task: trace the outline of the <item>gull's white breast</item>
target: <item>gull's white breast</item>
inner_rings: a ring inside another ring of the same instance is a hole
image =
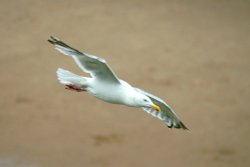
[[[127,101],[130,95],[131,89],[132,88],[129,84],[124,81],[121,81],[121,84],[115,84],[104,82],[100,82],[100,81],[96,79],[93,79],[89,80],[89,86],[87,90],[89,91],[89,93],[98,98],[107,102],[118,104],[128,104],[128,101]]]

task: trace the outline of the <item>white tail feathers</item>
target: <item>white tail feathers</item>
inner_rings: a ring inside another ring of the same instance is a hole
[[[61,81],[59,82],[65,85],[69,85],[70,84],[80,86],[86,86],[86,78],[82,77],[71,72],[60,68],[58,68],[57,73],[58,80]]]

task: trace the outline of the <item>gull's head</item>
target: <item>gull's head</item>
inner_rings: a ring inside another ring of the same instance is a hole
[[[149,108],[148,107],[153,109],[157,111],[160,111],[161,110],[159,106],[155,105],[149,97],[145,95],[141,94],[138,96],[137,95],[136,101],[139,107],[145,107]]]

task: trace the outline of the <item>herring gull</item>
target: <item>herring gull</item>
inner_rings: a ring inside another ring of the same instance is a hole
[[[60,83],[66,86],[66,89],[77,91],[77,92],[86,91],[97,98],[107,102],[116,104],[120,104],[132,107],[140,107],[148,113],[157,118],[165,122],[165,123],[169,128],[173,128],[188,130],[188,129],[180,120],[177,116],[173,109],[166,103],[162,99],[144,91],[138,88],[133,87],[126,82],[118,78],[117,76],[108,64],[104,59],[84,52],[79,51],[71,47],[63,42],[59,39],[52,36],[48,41],[55,46],[58,51],[68,56],[70,56],[74,59],[76,63],[84,72],[89,73],[91,77],[83,77],[58,67],[57,73],[58,79]]]

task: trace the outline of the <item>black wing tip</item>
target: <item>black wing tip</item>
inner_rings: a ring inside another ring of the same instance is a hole
[[[50,38],[54,40],[57,38],[51,35]]]
[[[48,39],[48,42],[52,43],[51,44],[60,46],[65,47],[72,49],[74,48],[72,48],[63,42],[58,38],[53,36],[50,36],[50,39]]]
[[[83,54],[81,52],[76,49],[73,48],[68,45],[60,40],[59,38],[52,36],[51,35],[49,40],[48,38],[48,42],[49,42],[54,45],[63,47],[68,48],[75,52],[79,54]]]
[[[173,126],[175,125],[171,124],[170,125],[166,124],[168,128],[172,128],[181,129],[188,131],[191,131],[180,121],[177,125]]]
[[[56,42],[60,42],[61,40],[59,38],[52,36],[50,36],[50,39]]]
[[[55,44],[55,42],[50,39],[46,40],[52,44]]]
[[[181,122],[179,123],[182,129],[184,130],[191,131]]]
[[[53,36],[50,36],[50,39],[48,39],[48,43],[49,42],[52,44],[56,44],[61,41],[57,38]]]

